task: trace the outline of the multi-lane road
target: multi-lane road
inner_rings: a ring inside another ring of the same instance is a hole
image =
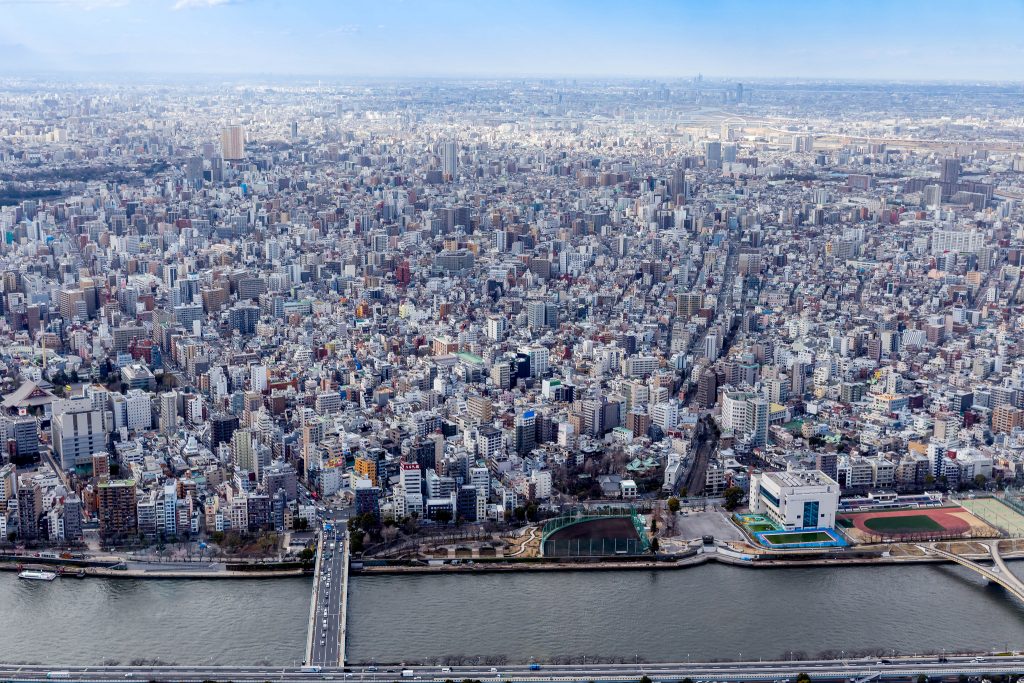
[[[342,528],[332,525],[324,525],[323,556],[318,564],[319,568],[314,587],[316,601],[313,610],[311,658],[309,664],[324,667],[336,667],[343,663],[344,648],[343,625],[345,621],[346,598],[345,594],[345,562],[346,554],[343,550],[345,532]]]
[[[889,680],[911,680],[923,673],[932,678],[1024,673],[1024,656],[951,657],[941,663],[934,657],[925,658],[909,657],[881,661],[874,659],[814,661],[797,661],[635,664],[545,665],[535,670],[528,664],[493,667],[484,666],[424,667],[396,665],[369,667],[334,668],[326,667],[316,671],[305,671],[292,667],[209,667],[191,666],[169,667],[53,667],[0,665],[0,681],[26,681],[64,680],[97,683],[129,680],[174,682],[213,681],[281,681],[358,680],[376,682],[410,680],[434,681],[476,679],[488,682],[518,681],[541,683],[545,681],[578,681],[633,682],[646,675],[656,682],[673,682],[688,677],[698,681],[791,681],[797,672],[807,673],[812,679],[862,679],[876,676]]]

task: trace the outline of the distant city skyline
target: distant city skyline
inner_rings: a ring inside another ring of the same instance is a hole
[[[249,0],[0,0],[5,22],[0,23],[0,75],[25,74],[36,72],[291,75],[370,77],[629,77],[674,78],[703,74],[707,77],[972,81],[1021,80],[1024,60],[1024,2],[999,0],[978,7],[951,2],[722,2],[712,3],[652,1],[637,4],[595,1],[489,3],[485,2],[385,0],[380,2]]]

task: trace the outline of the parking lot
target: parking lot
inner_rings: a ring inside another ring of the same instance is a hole
[[[729,513],[718,511],[706,511],[704,512],[691,512],[687,514],[680,513],[677,515],[676,530],[673,536],[679,538],[688,540],[697,539],[707,535],[714,536],[716,540],[731,541],[744,541],[744,534],[729,520]]]

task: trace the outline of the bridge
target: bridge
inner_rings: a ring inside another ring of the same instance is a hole
[[[335,667],[344,666],[347,622],[347,602],[350,550],[348,537],[344,530],[332,525],[325,525],[318,537],[316,561],[311,599],[305,658],[305,665],[315,667]]]
[[[999,552],[998,546],[999,540],[984,543],[993,560],[993,567],[985,566],[954,553],[939,549],[935,544],[917,545],[920,549],[929,554],[944,558],[972,570],[992,582],[998,584],[1019,600],[1024,602],[1024,583],[1011,572],[1005,563]]]
[[[0,664],[0,680],[30,683],[59,680],[71,683],[124,683],[131,680],[165,683],[195,683],[214,681],[311,683],[322,680],[385,683],[404,680],[440,683],[446,680],[479,680],[485,683],[550,683],[554,682],[637,683],[644,675],[658,682],[686,679],[711,681],[770,681],[789,680],[798,672],[805,672],[814,680],[840,681],[885,679],[911,681],[922,673],[931,678],[1019,674],[1024,672],[1024,656],[1015,655],[976,657],[965,655],[941,657],[896,657],[885,660],[870,658],[837,660],[703,662],[549,665],[511,664],[494,667],[484,665],[452,666],[383,665],[362,667],[218,666],[196,664],[179,666],[53,666]]]

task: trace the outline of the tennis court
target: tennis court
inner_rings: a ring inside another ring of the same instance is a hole
[[[1001,499],[992,497],[982,497],[971,499],[964,499],[958,501],[961,506],[986,522],[1004,531],[1012,536],[1024,536],[1024,516],[1004,503]]]

